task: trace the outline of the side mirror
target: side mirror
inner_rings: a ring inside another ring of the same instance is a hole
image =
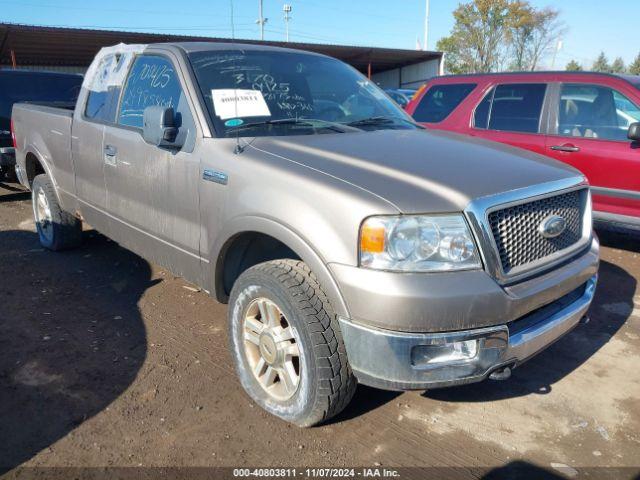
[[[181,146],[176,141],[178,134],[178,128],[176,124],[176,117],[173,108],[169,107],[155,106],[149,106],[144,109],[143,120],[143,139],[148,143],[160,147],[178,148]]]
[[[628,134],[628,138],[633,141],[636,142],[640,142],[640,122],[634,122],[636,123],[632,123],[629,127]]]

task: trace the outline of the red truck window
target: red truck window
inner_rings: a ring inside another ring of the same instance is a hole
[[[539,133],[540,118],[546,90],[546,84],[503,84],[496,87],[490,91],[476,109],[474,116],[474,128],[503,131],[534,133]]]
[[[618,141],[627,141],[628,127],[633,123],[640,121],[640,108],[619,92],[608,87],[602,86],[579,84],[566,84],[562,86],[558,115],[558,134],[564,136],[591,138]]]
[[[442,121],[471,93],[477,84],[449,84],[447,85],[436,85],[431,87],[423,97],[417,106],[413,115],[414,119],[418,122],[422,122],[437,123]]]

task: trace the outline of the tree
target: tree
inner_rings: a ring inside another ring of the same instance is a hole
[[[507,50],[504,41],[514,3],[514,0],[473,0],[467,3],[460,4],[453,13],[455,22],[450,36],[441,39],[437,44],[437,48],[445,52],[446,67],[449,72],[456,73],[489,72],[500,68],[503,64]]]
[[[511,70],[521,71],[528,70],[527,52],[529,44],[531,40],[535,26],[535,9],[530,5],[523,2],[518,2],[511,8],[516,17],[512,21],[509,29],[508,36],[511,42],[513,57],[511,65]]]
[[[617,57],[612,64],[610,68],[611,72],[612,73],[621,74],[626,73],[627,69],[623,59],[621,57]]]
[[[608,60],[604,52],[602,51],[592,66],[591,70],[597,72],[602,72],[607,73],[611,71],[611,68],[608,62]]]
[[[640,52],[631,65],[630,63],[628,70],[630,74],[635,75],[640,75]]]
[[[449,36],[441,39],[437,45],[437,49],[445,52],[445,69],[450,73],[466,73],[495,71],[508,67],[515,70],[535,70],[543,58],[548,55],[565,29],[564,24],[559,21],[559,12],[551,8],[538,10],[530,4],[528,0],[470,0],[459,5],[454,12],[454,26]]]
[[[574,60],[572,60],[566,65],[565,70],[570,71],[582,71],[583,69],[581,65],[577,62]]]
[[[563,22],[559,18],[559,11],[549,7],[536,12],[534,18],[534,28],[529,49],[529,62],[530,70],[534,70],[539,66],[541,61],[551,53],[557,46],[561,36],[565,34],[567,29]]]
[[[442,38],[437,42],[436,47],[437,50],[444,52],[445,72],[451,74],[458,74],[471,73],[472,71],[463,59],[463,58],[458,49],[457,40],[452,36]]]
[[[511,24],[509,31],[509,39],[512,47],[514,59],[513,64],[517,70],[535,70],[543,59],[556,47],[556,43],[566,30],[565,26],[559,19],[559,11],[552,8],[537,10],[528,3],[519,2],[514,6]]]

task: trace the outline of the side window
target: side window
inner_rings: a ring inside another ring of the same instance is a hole
[[[431,87],[426,93],[418,105],[413,115],[414,119],[419,122],[425,122],[436,123],[441,122],[447,118],[453,111],[471,92],[476,86],[476,84],[450,84],[446,85],[436,85]]]
[[[496,87],[486,95],[482,102],[477,107],[474,118],[474,127],[492,130],[529,133],[539,133],[540,120],[546,89],[546,84],[503,84]]]
[[[558,116],[558,135],[588,138],[596,138],[617,141],[626,141],[629,124],[640,121],[640,108],[625,96],[619,92],[608,87],[583,84],[564,84],[561,89]]]
[[[495,92],[495,88],[492,88],[485,96],[481,102],[476,108],[474,115],[474,127],[481,129],[488,129],[489,118],[493,97]]]
[[[109,85],[105,82],[100,82],[99,79],[108,77],[109,73],[120,60],[114,54],[103,59],[95,75],[98,80],[94,82],[95,85],[89,90],[84,112],[85,116],[89,119],[106,122],[114,122],[117,105],[121,89],[121,86],[113,86]]]
[[[145,108],[149,106],[156,106],[173,107],[177,113],[180,102],[184,100],[180,83],[173,66],[169,60],[159,56],[143,56],[136,59],[130,72],[125,88],[118,116],[118,124],[139,128],[143,128],[143,116]]]

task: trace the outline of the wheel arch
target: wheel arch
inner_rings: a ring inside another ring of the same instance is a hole
[[[230,288],[228,282],[225,285],[225,271],[229,267],[230,253],[241,242],[246,241],[247,236],[256,235],[262,238],[272,239],[292,252],[296,257],[305,262],[318,279],[331,303],[337,315],[349,318],[347,306],[336,282],[322,257],[297,233],[288,227],[274,220],[262,217],[242,217],[236,219],[227,225],[218,237],[220,239],[215,246],[210,257],[215,265],[209,269],[207,283],[211,286],[217,300],[223,303],[228,301]],[[248,267],[252,266],[250,261]]]
[[[25,158],[25,177],[28,183],[29,188],[32,187],[34,178],[39,174],[48,174],[53,181],[53,177],[51,175],[50,170],[39,154],[35,153],[33,149],[27,151]]]
[[[59,204],[65,206],[66,204],[61,197],[57,181],[54,175],[50,164],[44,159],[48,158],[33,145],[29,145],[25,150],[24,165],[24,179],[27,184],[25,186],[31,190],[34,178],[39,174],[47,174],[53,184],[55,197]]]

